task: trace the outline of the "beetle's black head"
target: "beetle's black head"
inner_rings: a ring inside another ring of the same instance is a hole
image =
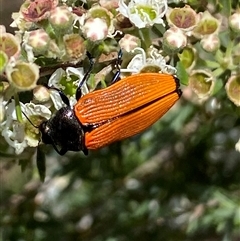
[[[41,138],[43,143],[46,144],[52,144],[53,141],[52,140],[49,134],[48,121],[43,121],[39,126],[39,130],[41,134]]]
[[[87,150],[84,144],[84,132],[82,128],[81,124],[78,120],[73,111],[70,107],[64,107],[56,112],[55,116],[48,120],[41,123],[39,127],[39,131],[41,132],[42,138],[42,142],[46,144],[51,144],[54,148],[60,155],[64,155],[68,151],[83,151],[87,155]]]

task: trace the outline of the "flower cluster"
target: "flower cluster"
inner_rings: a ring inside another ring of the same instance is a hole
[[[127,1],[117,0],[84,1],[36,0],[25,0],[18,13],[12,15],[14,21],[11,26],[17,28],[15,34],[7,33],[4,26],[0,26],[0,73],[3,80],[0,85],[0,130],[7,143],[19,154],[28,146],[35,147],[39,144],[40,137],[37,128],[31,126],[26,116],[37,126],[42,120],[47,119],[57,110],[63,106],[60,96],[56,91],[45,87],[46,84],[62,90],[70,99],[71,104],[75,104],[75,90],[88,69],[89,63],[86,53],[91,53],[97,63],[82,91],[84,94],[95,89],[99,83],[106,85],[106,76],[112,72],[113,67],[112,63],[121,48],[123,53],[121,78],[127,73],[134,74],[142,72],[155,72],[177,74],[181,80],[182,84],[187,84],[202,100],[219,91],[224,84],[229,100],[240,107],[240,86],[239,75],[240,43],[235,40],[240,32],[240,14],[237,10],[229,14],[228,19],[219,19],[212,6],[205,6],[206,11],[202,12],[194,10],[189,4],[179,8],[173,1],[169,5],[167,0],[133,0]],[[23,98],[23,91],[27,97]]]

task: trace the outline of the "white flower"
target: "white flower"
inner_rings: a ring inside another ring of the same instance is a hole
[[[5,107],[6,113],[6,119],[1,125],[2,136],[3,136],[8,144],[15,149],[15,152],[17,155],[22,153],[25,148],[27,147],[27,143],[24,139],[24,125],[20,124],[17,120],[15,109],[15,101],[13,100]]]
[[[15,102],[13,99],[6,107],[6,119],[0,126],[2,133],[2,135],[5,139],[8,144],[15,149],[15,153],[18,155],[22,153],[27,146],[36,147],[40,141],[34,137],[35,134],[31,135],[31,131],[28,127],[30,126],[35,129],[36,134],[38,132],[37,128],[31,125],[27,119],[23,115],[23,121],[21,124],[17,119],[15,108]],[[32,115],[38,117],[40,116],[46,119],[50,118],[51,114],[50,110],[46,107],[42,105],[35,105],[32,103],[28,103],[25,105],[21,103],[21,109],[30,119]]]
[[[38,104],[37,105],[32,103],[27,103],[24,105],[23,103],[21,106],[22,111],[23,111],[28,118],[42,119],[46,120],[50,119],[51,115],[51,111],[46,106]],[[38,128],[35,127],[23,116],[25,127],[25,135],[24,139],[26,140],[28,146],[33,147],[34,147],[38,146],[39,142],[39,138],[35,138],[38,137],[39,132]]]
[[[171,66],[166,64],[166,61],[164,57],[159,53],[157,49],[153,48],[151,48],[149,56],[147,59],[145,51],[141,48],[138,47],[134,49],[134,51],[140,51],[141,53],[136,55],[133,58],[130,62],[127,67],[127,69],[121,69],[121,72],[129,72],[134,73],[147,72],[143,70],[152,68],[150,69],[158,70],[154,72],[157,72],[171,74],[176,74],[176,70],[175,68]]]
[[[60,84],[60,80],[61,80],[65,73],[65,71],[61,68],[59,68],[52,74],[48,81],[48,85],[49,87],[53,87],[57,88],[61,90],[63,90],[65,87]],[[64,106],[64,104],[59,94],[56,90],[51,90],[50,88],[50,97],[56,110],[58,110]]]
[[[65,77],[67,81],[72,81],[72,76],[78,77],[77,78],[73,83],[76,87],[79,85],[84,76],[84,72],[82,67],[80,68],[68,67],[65,72],[64,70],[60,68],[55,71],[50,77],[48,82],[48,86],[53,87],[54,87],[60,90],[64,90],[65,86],[59,82]],[[64,106],[64,104],[58,92],[58,91],[50,89],[50,97],[53,103],[56,110],[58,110]],[[82,86],[82,95],[84,95],[89,92],[87,87],[87,83],[85,82]],[[73,106],[76,102],[75,94],[71,96],[67,96],[69,97],[70,105]]]
[[[84,71],[84,70],[81,66],[80,68],[68,67],[66,70],[67,76],[69,79],[71,75],[74,75],[78,77],[79,78],[75,81],[74,82],[75,85],[78,86],[84,77],[85,76]],[[81,88],[82,90],[82,95],[84,95],[90,92],[89,91],[89,90],[87,86],[86,80],[83,84]]]
[[[131,0],[127,6],[124,2],[124,0],[120,0],[119,3],[119,7],[117,10],[123,15],[129,19],[136,27],[141,28],[147,27],[151,26],[155,24],[160,24],[165,25],[162,18],[163,18],[166,12],[168,7],[167,2],[167,0]]]

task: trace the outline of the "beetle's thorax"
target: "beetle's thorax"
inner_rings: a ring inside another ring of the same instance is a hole
[[[80,123],[75,115],[73,110],[69,107],[63,107],[57,111],[55,115],[50,119],[44,122],[40,125],[39,129],[42,135],[42,142],[46,144],[52,144],[57,151],[61,154],[63,154],[68,151],[79,151],[84,150],[84,134],[81,123]]]

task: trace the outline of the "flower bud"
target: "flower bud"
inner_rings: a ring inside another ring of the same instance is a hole
[[[123,38],[119,41],[119,46],[120,44],[121,49],[123,49],[127,52],[131,52],[133,50],[137,47],[140,47],[141,43],[140,39],[137,37],[133,35],[127,34],[125,34]]]
[[[237,12],[233,14],[229,17],[229,25],[234,32],[239,33],[240,33],[240,12]]]
[[[24,91],[33,89],[36,85],[37,81],[39,77],[39,69],[37,65],[33,63],[18,62],[13,66],[8,65],[6,68],[6,74],[9,81],[14,87],[21,91]]]
[[[111,11],[113,9],[114,9],[118,8],[119,4],[117,3],[120,1],[116,0],[99,0],[99,3],[102,7]]]
[[[89,18],[85,23],[82,30],[83,30],[83,35],[84,33],[85,37],[92,41],[96,41],[103,40],[107,37],[108,31],[108,27],[106,21],[100,18]]]
[[[228,97],[235,105],[239,107],[240,105],[240,75],[232,75],[228,80],[225,87]]]
[[[173,53],[178,52],[183,48],[186,46],[187,42],[187,38],[185,34],[178,28],[174,27],[173,27],[169,29],[164,33],[163,40],[163,46],[164,50],[168,53]]]
[[[111,12],[104,8],[100,6],[96,5],[91,8],[84,17],[83,21],[80,23],[84,36],[92,41],[104,40],[107,36],[112,36],[115,30],[113,23],[113,15]]]
[[[73,16],[72,14],[66,6],[61,6],[53,9],[50,13],[49,21],[54,29],[58,31],[62,31],[67,30],[72,26],[73,22]]]
[[[46,87],[41,85],[37,85],[33,90],[33,95],[35,100],[41,103],[44,102],[48,101],[50,99],[50,95],[49,91]]]
[[[220,41],[218,36],[216,34],[212,34],[212,35],[205,36],[200,42],[201,45],[204,50],[208,52],[215,52],[218,48],[219,50],[220,45]]]
[[[4,32],[4,31],[3,27],[0,32],[0,43],[1,51],[5,53],[8,57],[9,58],[10,58],[14,57],[16,60],[18,56],[19,56],[21,48],[20,49],[20,44],[17,38],[13,35],[9,33]]]
[[[202,70],[194,70],[196,71],[192,71],[192,73],[190,77],[189,78],[189,84],[192,89],[197,95],[200,98],[207,98],[212,92],[214,87],[215,81],[214,83],[213,76],[209,72]]]
[[[75,60],[81,60],[83,56],[85,53],[86,49],[84,44],[84,40],[80,35],[76,34],[72,34],[68,35],[65,35],[64,38],[63,38],[66,51],[67,54],[70,59]]]
[[[28,44],[32,47],[34,52],[37,54],[43,54],[48,50],[49,46],[50,39],[47,33],[42,29],[36,29],[38,30],[31,31],[29,35],[28,42]]]

